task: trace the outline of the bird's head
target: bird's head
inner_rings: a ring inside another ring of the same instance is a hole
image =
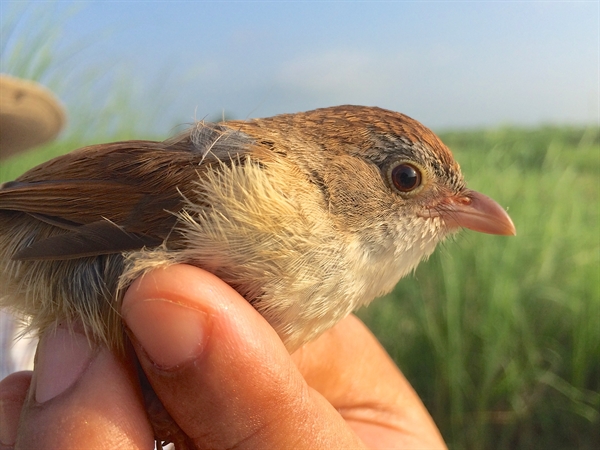
[[[449,234],[462,228],[490,234],[512,235],[516,233],[512,220],[501,206],[487,196],[467,188],[459,166],[450,151],[433,132],[418,122],[402,114],[378,108],[355,106],[337,106],[283,117],[285,123],[297,130],[303,130],[302,144],[296,145],[311,154],[304,154],[299,163],[308,165],[304,170],[321,189],[325,203],[340,232],[351,231],[378,252],[392,247],[396,256],[414,254],[412,266],[432,252],[436,244]],[[288,145],[295,146],[292,140]]]

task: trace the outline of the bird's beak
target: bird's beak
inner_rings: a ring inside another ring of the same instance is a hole
[[[450,197],[441,205],[430,211],[430,217],[438,216],[442,218],[447,226],[451,229],[461,227],[484,233],[500,235],[516,235],[516,229],[510,217],[500,205],[490,198],[476,191],[466,189],[458,195],[454,195]]]

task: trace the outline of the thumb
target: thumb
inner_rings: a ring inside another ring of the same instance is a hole
[[[206,448],[354,448],[363,446],[335,409],[319,394],[308,387],[274,330],[239,294],[215,276],[195,267],[184,265],[176,265],[150,272],[132,284],[124,298],[122,312],[141,365],[155,392],[175,422],[197,447]]]

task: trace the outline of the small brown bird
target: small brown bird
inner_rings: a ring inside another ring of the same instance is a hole
[[[31,328],[43,330],[58,320],[81,319],[88,334],[118,349],[124,340],[119,313],[122,292],[133,280],[151,269],[177,263],[191,263],[212,272],[234,287],[270,322],[291,352],[323,332],[355,309],[392,290],[396,283],[434,250],[436,244],[461,227],[492,234],[515,235],[514,224],[502,208],[490,198],[466,188],[458,165],[445,145],[427,128],[405,115],[373,107],[341,106],[262,119],[211,124],[201,122],[177,137],[164,142],[130,141],[90,146],[59,157],[34,168],[0,188],[0,304],[30,318]]]

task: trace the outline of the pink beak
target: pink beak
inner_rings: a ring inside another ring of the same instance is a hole
[[[510,217],[500,205],[490,198],[478,192],[466,189],[458,196],[449,197],[444,203],[437,208],[429,211],[428,217],[441,217],[445,223],[450,229],[461,227],[484,233],[500,235],[516,235],[516,229]]]

